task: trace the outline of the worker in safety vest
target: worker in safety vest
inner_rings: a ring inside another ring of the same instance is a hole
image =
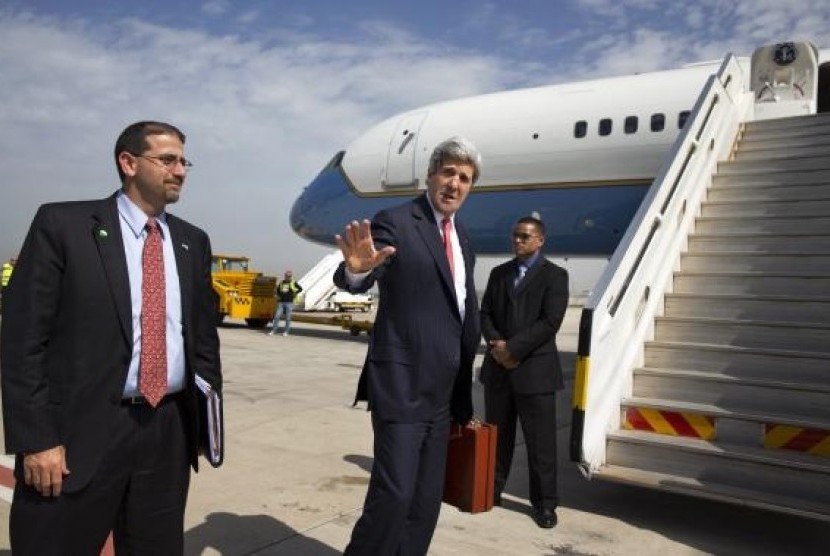
[[[14,267],[16,263],[16,259],[11,257],[7,262],[3,263],[2,268],[2,272],[1,277],[2,281],[1,283],[3,290],[8,286]]]
[[[276,335],[279,331],[279,324],[281,316],[285,314],[285,328],[282,335],[286,336],[290,333],[291,323],[291,317],[293,309],[293,302],[298,293],[302,292],[302,288],[293,278],[292,270],[286,270],[283,279],[277,284],[275,294],[277,296],[278,304],[271,330],[268,335]]]

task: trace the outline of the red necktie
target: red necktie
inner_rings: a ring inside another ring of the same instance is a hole
[[[161,234],[156,218],[150,217],[146,225],[147,233],[142,254],[142,273],[141,346],[139,380],[139,391],[154,408],[165,395],[167,387],[166,327],[166,295],[164,265]]]
[[[454,277],[454,261],[451,236],[452,224],[449,217],[445,217],[442,221],[443,242],[451,273]]]

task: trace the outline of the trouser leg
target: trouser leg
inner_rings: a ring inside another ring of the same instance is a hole
[[[285,329],[285,333],[288,334],[291,328],[291,321],[293,309],[293,304],[288,302],[285,306],[285,318],[286,322]]]
[[[373,415],[374,443],[374,462],[363,512],[352,533],[351,540],[344,553],[348,556],[379,556],[400,554],[424,554],[429,544],[440,509],[440,502],[443,485],[443,469],[449,432],[448,412],[443,412],[439,420],[417,423],[398,423],[384,422]],[[443,436],[443,455],[440,448]]]
[[[517,414],[512,391],[508,385],[501,385],[497,387],[487,384],[485,388],[485,419],[488,423],[495,424],[497,428],[496,467],[494,477],[494,490],[497,496],[503,491],[509,475],[514,454]]]
[[[559,502],[557,482],[557,456],[556,397],[555,393],[517,396],[519,416],[527,448],[530,490],[530,501],[533,506],[555,509]]]
[[[404,535],[398,551],[399,555],[423,556],[427,553],[440,513],[443,492],[450,424],[449,408],[438,414],[427,427],[421,450],[416,487],[409,513],[407,517]]]
[[[16,556],[67,556],[71,555],[88,556],[99,555],[113,526],[126,481],[126,475],[110,481],[100,480],[80,492],[62,493],[58,498],[44,498],[32,488],[18,481],[15,487],[9,522],[10,541],[12,553]]]
[[[278,303],[277,306],[272,325],[272,332],[277,334],[279,327],[279,323],[282,316],[283,311],[283,307],[282,303]]]
[[[184,545],[184,514],[190,478],[190,472],[183,404],[179,401],[166,402],[154,409],[146,405],[132,410],[136,416],[138,441],[140,446],[114,532],[116,554],[142,555],[146,556],[183,554]]]
[[[17,481],[10,517],[10,540],[13,553],[20,556],[37,555],[98,556],[111,530],[115,532],[116,552],[132,554],[181,554],[182,547],[184,503],[189,479],[189,461],[182,414],[178,402],[165,400],[155,409],[145,406],[121,406],[114,415],[114,421],[109,424],[109,441],[92,479],[78,492],[63,492],[58,498],[45,498],[21,481]],[[153,538],[158,542],[125,544],[137,534],[139,538]],[[68,453],[68,467],[72,471],[72,454]],[[141,532],[146,529],[152,530],[148,536]],[[178,500],[171,507],[170,499]]]

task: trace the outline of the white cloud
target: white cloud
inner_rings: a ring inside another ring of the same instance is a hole
[[[226,0],[208,0],[202,4],[201,11],[211,16],[219,16],[223,15],[227,12],[230,7],[230,3]]]
[[[493,3],[482,5],[463,32],[493,38],[485,53],[468,50],[465,41],[449,42],[440,37],[422,36],[390,21],[362,20],[337,39],[313,33],[324,26],[294,13],[268,27],[267,35],[220,35],[196,29],[170,28],[131,18],[101,26],[92,20],[51,18],[0,10],[0,164],[4,178],[0,217],[0,259],[16,252],[36,205],[46,201],[102,197],[118,187],[110,149],[122,127],[141,118],[166,119],[180,125],[188,135],[188,154],[196,163],[176,212],[211,232],[216,249],[248,252],[265,270],[278,271],[288,263],[299,272],[311,265],[323,250],[298,239],[288,227],[287,216],[293,200],[333,154],[370,125],[397,112],[436,101],[527,84],[532,85],[669,68],[697,60],[721,59],[726,53],[748,54],[761,43],[807,37],[820,46],[830,45],[830,7],[817,0],[807,0],[807,10],[771,0],[702,0],[694,5],[648,0],[584,0],[570,7],[583,10],[577,23],[551,28]],[[235,22],[255,21],[261,14],[253,10],[240,13]],[[220,2],[202,4],[216,11],[228,5]]]
[[[47,201],[103,197],[117,188],[111,150],[116,136],[127,124],[140,119],[164,119],[179,125],[188,136],[187,155],[197,163],[186,184],[181,204],[170,209],[210,231],[216,250],[247,252],[263,267],[275,271],[287,263],[301,271],[319,258],[321,251],[296,237],[288,226],[288,212],[295,198],[333,154],[364,129],[398,111],[428,102],[503,88],[505,76],[513,76],[515,71],[493,58],[436,47],[384,24],[348,43],[286,33],[282,41],[254,41],[193,30],[172,29],[133,19],[118,22],[106,35],[88,25],[0,12],[0,127],[0,165],[4,170],[3,200],[0,210],[0,255],[16,252],[36,205]]]

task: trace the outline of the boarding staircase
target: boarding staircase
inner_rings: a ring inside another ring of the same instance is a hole
[[[753,94],[744,87],[741,69],[728,57],[707,85],[693,112],[691,127],[683,132],[584,309],[581,320],[570,456],[588,476],[830,521],[830,113],[752,122]]]
[[[326,255],[302,277],[297,281],[303,290],[295,303],[297,309],[304,311],[325,310],[328,306],[328,298],[338,290],[333,281],[333,276],[343,257],[339,249],[335,249]]]
[[[608,436],[607,466],[600,472],[607,478],[637,482],[658,482],[672,490],[830,519],[830,114],[748,123],[734,161],[721,164],[674,278],[674,292],[665,296],[664,315],[654,321],[654,340],[646,343],[644,365],[634,370],[632,395],[622,401],[623,427]]]

